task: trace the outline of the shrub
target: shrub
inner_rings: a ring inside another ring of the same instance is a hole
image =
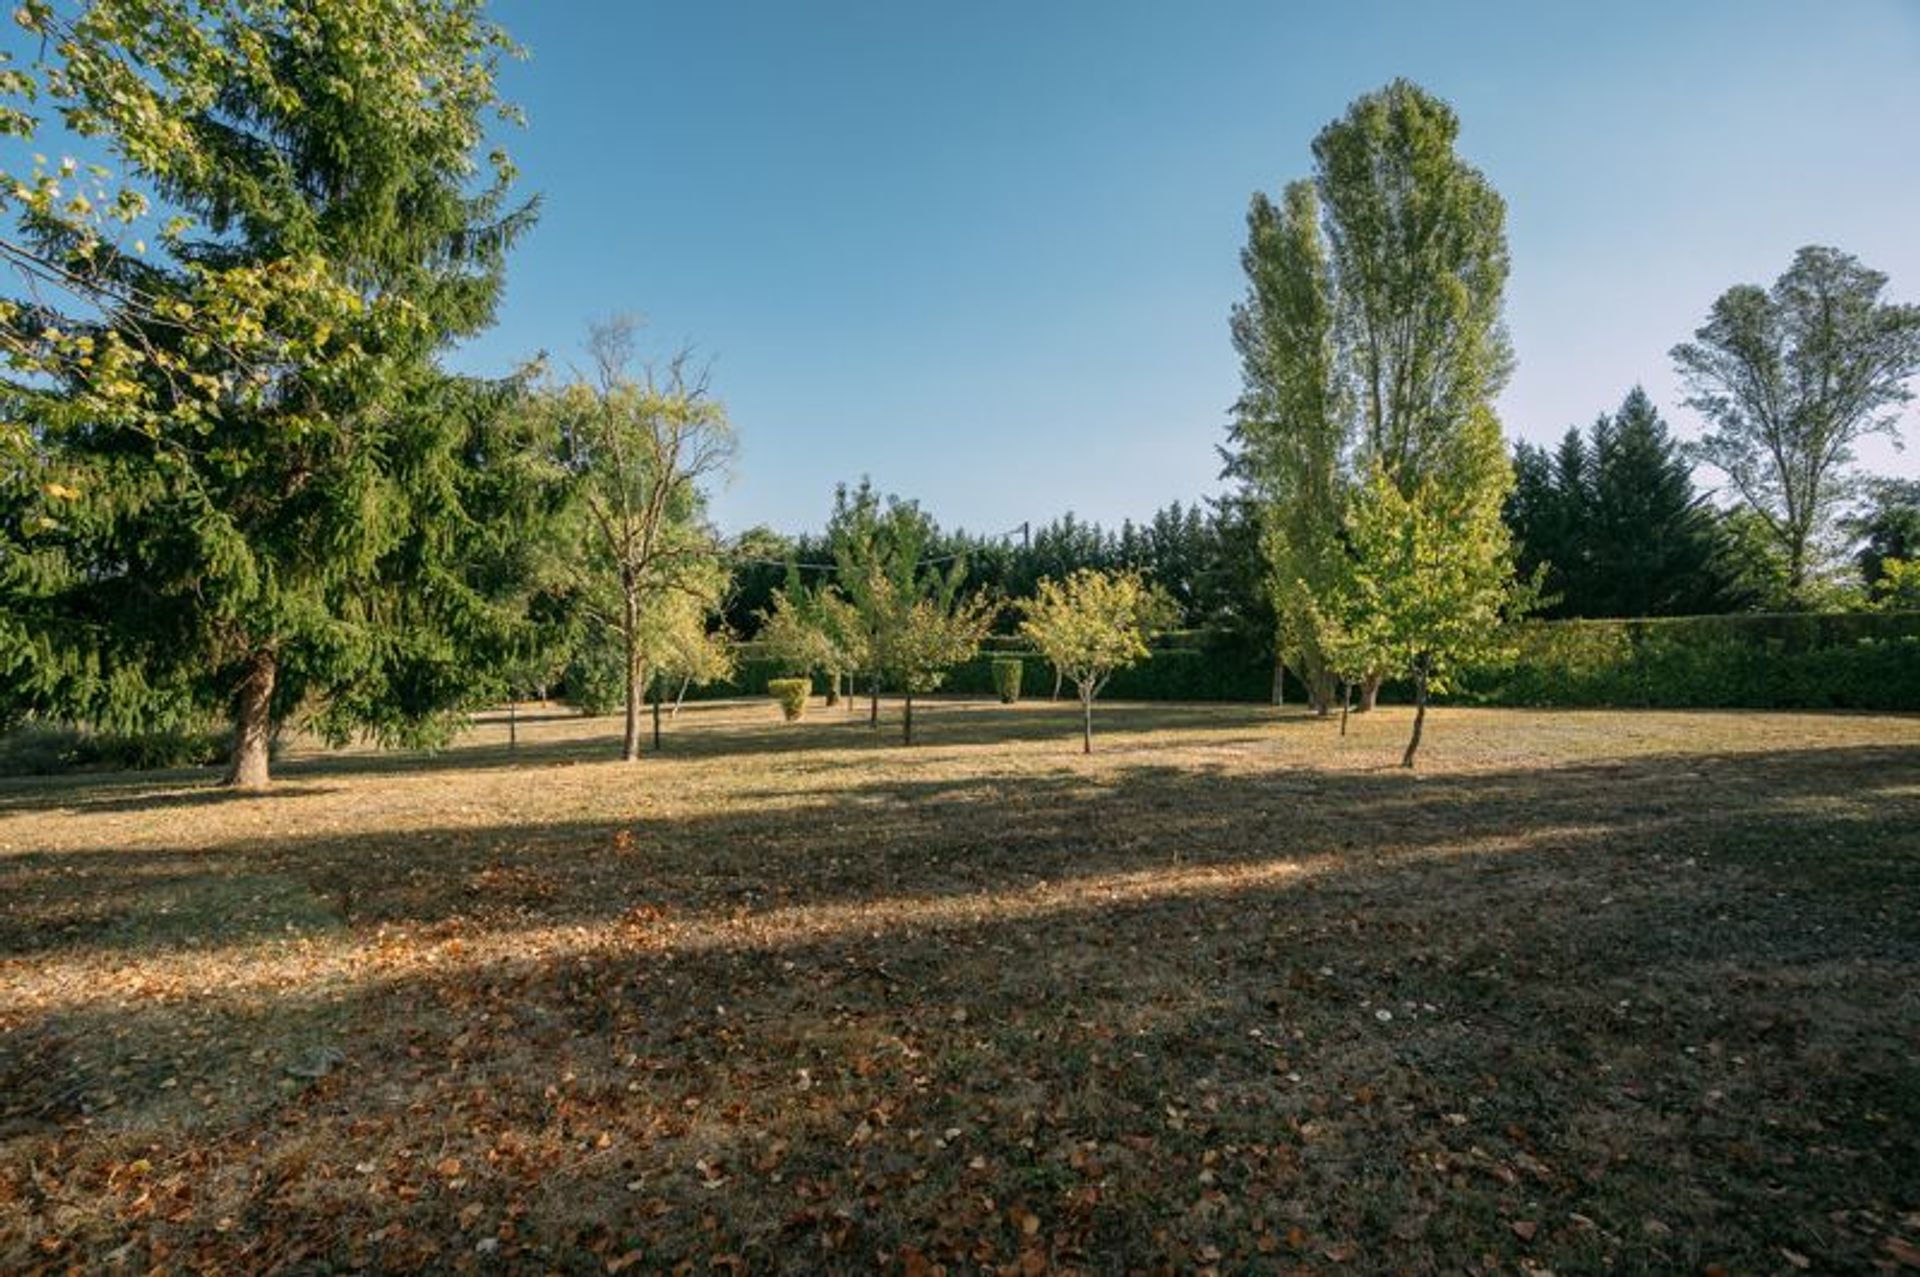
[[[1017,702],[1020,695],[1024,662],[1017,657],[996,657],[990,662],[994,689],[1001,703],[1012,704]]]
[[[1469,672],[1461,682],[1459,699],[1493,705],[1706,708],[1710,707],[1920,710],[1920,615],[1912,613],[1849,613],[1837,614],[1755,615],[1645,620],[1547,622],[1522,628],[1511,661]]]
[[[152,770],[214,765],[225,763],[230,740],[224,731],[213,729],[172,728],[140,733],[97,732],[66,724],[30,721],[0,737],[0,775],[51,775],[78,770]]]
[[[810,680],[803,678],[779,678],[767,680],[767,688],[769,693],[779,704],[785,720],[789,722],[797,721],[802,718],[811,688]]]

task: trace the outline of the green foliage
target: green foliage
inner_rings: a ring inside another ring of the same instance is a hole
[[[1035,597],[1024,605],[1021,634],[1057,669],[1075,684],[1083,709],[1083,748],[1091,750],[1091,707],[1115,671],[1134,664],[1148,655],[1147,637],[1154,631],[1171,625],[1179,615],[1173,602],[1134,572],[1104,573],[1081,569],[1063,582],[1042,579]]]
[[[1907,611],[1920,610],[1920,560],[1886,558],[1879,561],[1880,574],[1873,587],[1873,599],[1875,606],[1890,611]]]
[[[1503,622],[1515,604],[1509,542],[1499,511],[1502,494],[1497,468],[1490,480],[1452,488],[1430,477],[1407,496],[1381,472],[1354,496],[1348,526],[1354,565],[1343,582],[1325,596],[1320,620],[1332,669],[1345,681],[1356,682],[1369,675],[1411,676],[1433,690],[1443,691],[1454,668],[1482,659],[1501,642]],[[1488,447],[1498,449],[1497,428],[1487,423]]]
[[[1707,418],[1712,428],[1697,445],[1699,458],[1727,475],[1744,505],[1762,523],[1785,562],[1787,598],[1800,607],[1815,602],[1815,588],[1835,555],[1835,517],[1855,487],[1849,473],[1857,441],[1875,434],[1895,435],[1899,411],[1913,397],[1906,384],[1920,369],[1920,307],[1882,301],[1887,277],[1837,249],[1808,245],[1770,288],[1739,284],[1717,299],[1693,341],[1677,345],[1670,353],[1691,394],[1686,403]]]
[[[992,657],[990,664],[994,691],[1002,704],[1016,704],[1020,697],[1023,676],[1024,662],[1018,657]]]
[[[1095,700],[1115,670],[1129,666],[1148,656],[1147,636],[1173,622],[1176,613],[1169,599],[1149,586],[1138,573],[1080,570],[1062,582],[1041,580],[1035,597],[1026,603],[1020,633],[1051,663],[1075,683],[1083,700]]]
[[[228,760],[228,734],[213,727],[192,728],[184,726],[148,732],[99,732],[72,725],[30,722],[0,737],[0,775],[50,775],[79,770],[152,770],[221,765]]]
[[[1732,568],[1721,520],[1693,486],[1690,465],[1644,391],[1636,386],[1613,416],[1601,416],[1586,435],[1573,428],[1554,453],[1522,442],[1514,451],[1515,484],[1507,500],[1506,517],[1518,548],[1518,563],[1522,576],[1542,575],[1543,613],[1559,617],[1697,615],[1743,601],[1744,588]]]
[[[1878,587],[1887,561],[1896,559],[1911,562],[1920,560],[1920,480],[1879,479],[1868,484],[1868,499],[1863,509],[1845,522],[1844,530],[1858,544],[1854,557],[1864,583],[1871,592]]]
[[[767,690],[780,706],[784,719],[791,722],[800,720],[804,713],[807,700],[811,692],[811,681],[805,678],[778,678],[768,681]]]
[[[758,640],[768,655],[787,671],[808,675],[821,671],[834,678],[870,667],[868,629],[854,605],[832,587],[808,589],[793,572],[786,587],[772,597],[772,607],[759,618]]]
[[[622,758],[639,757],[641,703],[653,677],[715,678],[717,652],[709,649],[708,617],[718,609],[730,582],[717,535],[707,519],[705,485],[725,469],[732,457],[733,436],[724,410],[682,353],[660,370],[634,368],[634,324],[620,317],[592,327],[588,345],[594,371],[542,389],[530,404],[547,466],[567,496],[567,515],[555,524],[544,568],[572,623],[578,687],[596,703],[604,700],[605,664],[614,659],[625,716]]]
[[[943,569],[926,552],[935,530],[931,519],[914,503],[892,498],[883,503],[864,481],[857,490],[839,489],[828,533],[836,564],[834,602],[827,611],[837,647],[860,658],[867,671],[906,693],[908,708],[903,723],[904,739],[911,744],[911,698],[937,690],[949,668],[971,657],[994,620],[998,604],[988,595],[965,596],[966,560],[956,555]]]
[[[1249,241],[1241,256],[1249,286],[1247,300],[1235,308],[1230,326],[1242,363],[1243,390],[1230,429],[1229,472],[1243,479],[1260,523],[1278,646],[1295,667],[1303,670],[1323,704],[1328,694],[1326,657],[1315,621],[1314,601],[1344,573],[1347,555],[1340,534],[1344,496],[1343,465],[1352,429],[1336,337],[1336,283],[1328,264],[1314,184],[1299,180],[1287,186],[1280,208],[1256,192],[1247,219]]]
[[[1754,614],[1646,620],[1545,622],[1518,626],[1507,653],[1462,673],[1455,685],[1459,698],[1470,703],[1530,706],[1920,710],[1920,611],[1892,613]]]
[[[514,170],[501,152],[479,160],[496,114],[495,63],[508,44],[474,0],[423,6],[400,0],[265,0],[261,3],[97,0],[70,19],[30,4],[21,20],[46,38],[32,91],[123,170],[114,212],[168,217],[153,254],[106,234],[73,174],[2,182],[36,298],[3,306],[6,420],[26,427],[6,445],[19,462],[0,469],[0,611],[8,693],[39,712],[133,730],[231,709],[236,719],[235,783],[265,784],[270,726],[304,704],[329,736],[359,729],[402,742],[434,739],[485,684],[470,675],[514,645],[515,623],[468,567],[493,496],[467,480],[472,464],[496,456],[492,394],[439,372],[436,353],[490,322],[506,250],[532,216],[506,202]],[[50,264],[75,286],[57,301],[39,288]]]
[[[1403,670],[1417,672],[1422,686],[1487,616],[1481,570],[1506,571],[1506,537],[1478,514],[1507,487],[1505,458],[1489,459],[1487,440],[1499,441],[1491,404],[1509,373],[1512,356],[1500,316],[1508,267],[1503,203],[1484,177],[1455,154],[1459,120],[1445,103],[1403,79],[1358,99],[1314,141],[1315,176],[1288,186],[1279,207],[1257,194],[1248,217],[1247,300],[1234,311],[1232,327],[1244,377],[1226,456],[1257,513],[1280,654],[1304,675],[1315,706],[1330,706],[1332,675],[1371,680]],[[1395,571],[1450,573],[1441,581],[1391,580]]]

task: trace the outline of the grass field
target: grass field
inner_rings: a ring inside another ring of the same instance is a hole
[[[193,773],[0,783],[0,1270],[751,1272],[1786,1272],[1920,1268],[1920,719],[1837,715],[1436,711],[1419,773],[1394,768],[1409,720],[1393,708],[1356,720],[1350,738],[1291,709],[1104,706],[1095,756],[1079,757],[1071,706],[923,705],[912,751],[835,709],[783,727],[770,704],[691,705],[669,729],[666,754],[621,766],[613,721],[523,715],[516,755],[493,720],[438,757],[292,752],[269,795],[230,798]]]

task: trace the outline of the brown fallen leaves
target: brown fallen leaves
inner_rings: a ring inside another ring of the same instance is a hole
[[[1909,998],[1920,937],[1911,897],[1920,783],[1911,720],[1807,716],[1442,714],[1432,770],[1413,786],[1365,753],[1405,727],[1384,710],[1345,744],[1308,719],[1243,707],[1111,708],[1103,756],[1063,760],[1045,705],[998,712],[934,706],[924,747],[907,757],[831,720],[773,733],[726,709],[690,709],[674,750],[635,770],[590,759],[606,742],[580,723],[581,763],[562,772],[451,755],[416,766],[347,758],[326,785],[275,799],[270,827],[237,807],[105,806],[5,807],[0,908],[0,1269],[325,1270],[898,1271],[916,1274],[1384,1269],[1671,1270],[1707,1253],[1732,1273],[1820,1263],[1917,1267],[1893,1172],[1911,1156],[1911,1136],[1883,1112],[1920,1038]],[[1768,1229],[1727,1205],[1731,1186],[1768,1195]],[[330,1049],[346,1063],[295,1078],[284,1069]],[[1821,1213],[1838,1194],[1861,1207],[1838,1222]]]

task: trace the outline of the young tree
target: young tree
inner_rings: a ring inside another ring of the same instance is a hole
[[[817,673],[826,673],[830,683],[829,705],[836,703],[842,676],[866,667],[869,660],[856,650],[858,625],[846,625],[846,604],[830,587],[812,591],[791,578],[787,587],[773,596],[771,608],[761,614],[758,640],[784,672],[808,678]]]
[[[937,691],[951,667],[973,657],[998,611],[996,600],[985,594],[968,598],[959,591],[965,573],[963,567],[940,576],[925,591],[907,595],[898,594],[892,580],[883,578],[875,594],[881,616],[873,657],[876,668],[903,692],[903,744],[912,745],[914,698]]]
[[[1804,606],[1829,558],[1835,514],[1853,491],[1850,470],[1857,441],[1875,434],[1895,434],[1899,410],[1912,397],[1906,383],[1920,368],[1920,307],[1882,301],[1887,277],[1837,249],[1809,245],[1771,287],[1737,285],[1719,297],[1693,341],[1673,347],[1671,355],[1691,395],[1685,402],[1704,416],[1711,427],[1695,448],[1700,459],[1726,475],[1744,505],[1762,521],[1785,559],[1789,597]]]
[[[669,717],[677,717],[689,688],[730,679],[736,668],[734,645],[726,632],[710,628],[729,580],[723,563],[712,561],[703,590],[698,580],[689,582],[692,588],[678,590],[662,599],[654,613],[643,662],[652,670],[655,688],[655,749],[659,749],[659,704],[671,688],[673,703]]]
[[[881,682],[890,681],[904,693],[903,741],[911,745],[913,697],[935,691],[949,668],[971,657],[999,609],[990,594],[965,594],[966,562],[961,555],[931,556],[926,551],[937,535],[933,521],[914,502],[891,498],[883,502],[865,480],[855,489],[839,488],[828,536],[836,564],[834,601],[821,613],[837,647],[844,653],[864,657],[871,680],[870,725],[877,726]]]
[[[573,537],[561,549],[556,566],[573,588],[576,603],[591,625],[618,642],[624,707],[623,761],[640,757],[640,708],[648,683],[649,646],[686,595],[701,600],[701,615],[717,603],[725,583],[718,570],[719,541],[705,517],[705,485],[723,472],[732,457],[733,439],[724,410],[682,353],[661,370],[633,371],[633,322],[619,318],[592,327],[588,346],[594,370],[542,395],[540,409],[551,423],[548,439],[553,463],[567,479],[581,510]]]
[[[1035,597],[1025,604],[1021,633],[1076,686],[1083,713],[1083,753],[1092,753],[1092,706],[1114,672],[1147,657],[1149,635],[1170,625],[1178,614],[1172,600],[1133,571],[1107,572],[1081,569],[1060,583],[1050,578],[1040,581]]]
[[[6,242],[35,294],[0,306],[6,365],[6,446],[34,481],[9,484],[0,522],[20,537],[0,569],[1,646],[29,654],[8,690],[38,710],[123,726],[146,726],[220,706],[234,723],[230,785],[266,786],[274,726],[303,704],[334,737],[356,729],[408,740],[433,735],[480,687],[473,641],[496,647],[499,627],[459,560],[471,522],[461,476],[477,427],[447,405],[467,392],[434,365],[438,350],[490,323],[505,253],[532,215],[507,203],[513,166],[496,151],[478,188],[473,181],[497,99],[494,63],[510,46],[474,0],[420,6],[403,0],[95,1],[70,19],[34,3],[19,18],[44,38],[43,100],[122,168],[128,185],[111,202],[121,221],[166,217],[153,248],[104,234],[72,169],[3,184],[20,233]],[[49,271],[77,285],[66,310],[41,289]]]
[[[1413,680],[1416,713],[1401,765],[1412,769],[1422,739],[1430,692],[1443,691],[1457,670],[1500,650],[1504,624],[1525,606],[1526,594],[1515,589],[1510,545],[1501,514],[1507,473],[1496,421],[1483,412],[1478,430],[1484,462],[1478,475],[1468,469],[1426,476],[1408,496],[1380,469],[1354,494],[1348,526],[1354,553],[1354,568],[1326,600],[1325,630],[1333,637],[1330,649],[1344,678],[1351,680],[1371,671]]]

